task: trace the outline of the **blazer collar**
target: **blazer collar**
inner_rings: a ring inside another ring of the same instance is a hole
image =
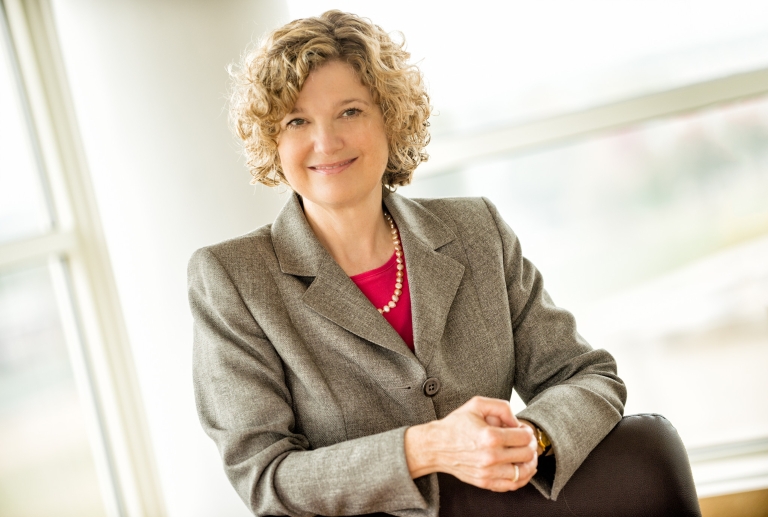
[[[288,200],[277,217],[271,228],[272,241],[282,272],[298,276],[315,276],[323,263],[332,259],[315,235],[306,219],[297,194],[294,193]],[[401,230],[406,232],[432,250],[436,250],[455,239],[455,234],[448,226],[420,204],[395,193],[385,194],[384,203]]]
[[[273,245],[282,273],[315,278],[303,296],[303,302],[315,311],[354,334],[403,355],[414,357],[400,337],[337,264],[315,236],[305,217],[297,195],[293,194],[272,225],[271,232]],[[456,235],[447,225],[419,203],[391,192],[384,199],[384,203],[398,226],[403,246],[411,291],[416,356],[423,365],[427,365],[441,336],[447,316],[463,276],[464,266],[437,250],[456,239]]]
[[[306,219],[297,194],[294,193],[288,200],[278,215],[271,228],[271,238],[280,267],[283,273],[299,276],[316,276],[320,266],[325,261],[332,258],[316,237]]]
[[[394,193],[385,194],[384,203],[400,229],[409,233],[434,251],[457,238],[454,233],[447,225],[419,203]]]

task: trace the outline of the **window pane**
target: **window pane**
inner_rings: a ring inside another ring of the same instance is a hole
[[[328,9],[339,9],[369,17],[387,31],[403,31],[410,51],[425,73],[438,116],[432,119],[435,141],[444,133],[455,133],[552,115],[768,66],[768,4],[763,0],[723,0],[692,2],[633,0],[605,0],[505,2],[494,0],[474,0],[469,8],[449,8],[442,3],[393,0],[386,2],[361,2],[357,0],[287,0],[291,17],[315,16]]]
[[[85,427],[82,404],[79,399],[67,351],[60,312],[49,267],[38,266],[0,273],[0,515],[19,517],[92,517],[106,515],[99,490],[94,461]]]
[[[619,372],[629,385],[628,413],[648,411],[663,413],[676,425],[688,447],[768,435],[768,411],[764,411],[768,364],[768,98],[661,121],[543,151],[491,160],[448,174],[423,178],[403,190],[408,196],[488,195],[520,237],[524,252],[544,273],[545,283],[557,303],[575,312],[583,335],[594,345],[609,349],[619,360]]]
[[[51,222],[41,184],[38,166],[30,139],[30,132],[24,113],[15,71],[10,58],[10,45],[3,16],[3,11],[0,5],[0,243],[15,239],[33,236],[41,233],[50,228]]]

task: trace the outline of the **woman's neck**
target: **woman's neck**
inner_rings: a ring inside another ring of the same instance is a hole
[[[303,203],[306,218],[318,239],[346,274],[350,276],[374,269],[385,263],[391,256],[394,250],[389,227],[384,217],[381,196],[353,206],[331,208],[315,204],[305,199]]]

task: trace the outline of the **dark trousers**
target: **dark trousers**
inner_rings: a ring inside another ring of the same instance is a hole
[[[659,415],[643,414],[625,417],[592,452],[569,481],[556,501],[547,500],[530,484],[514,492],[498,493],[485,490],[466,484],[447,474],[438,474],[440,489],[440,517],[515,517],[529,516],[566,517],[701,516],[697,497],[686,452],[677,432],[667,419]],[[540,458],[538,471],[552,477],[557,466],[553,458]],[[379,517],[385,514],[371,514]]]

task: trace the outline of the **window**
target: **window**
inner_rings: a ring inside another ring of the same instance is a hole
[[[626,413],[657,412],[670,418],[691,450],[732,442],[762,440],[768,437],[768,412],[755,410],[756,399],[747,394],[768,393],[768,380],[762,373],[768,365],[768,123],[768,98],[764,97],[650,122],[536,152],[504,156],[419,180],[405,190],[409,196],[488,195],[520,237],[524,252],[544,273],[545,284],[557,303],[576,313],[580,330],[594,346],[608,349],[617,357],[620,374],[630,387]],[[710,420],[722,410],[729,416],[714,427]]]
[[[77,157],[78,141],[68,114],[66,86],[61,79],[54,34],[45,2],[0,1],[0,193],[0,514],[23,516],[53,515],[90,516],[121,515],[163,515],[142,423],[142,416],[113,287],[83,162]]]
[[[594,345],[606,348],[617,357],[619,372],[630,387],[626,413],[659,412],[672,420],[688,448],[700,496],[768,487],[768,412],[763,410],[768,360],[768,163],[768,9],[763,1],[685,3],[593,0],[574,3],[551,1],[519,3],[474,2],[471,9],[435,9],[433,5],[396,2],[385,5],[289,0],[292,19],[336,8],[367,16],[386,30],[401,30],[425,75],[436,112],[429,161],[416,172],[414,184],[401,190],[409,197],[488,196],[520,237],[524,252],[543,272],[546,285],[556,302],[575,313],[581,333]]]
[[[101,516],[106,513],[99,487],[95,454],[89,442],[89,423],[86,414],[87,394],[78,388],[67,344],[77,336],[67,336],[66,327],[73,324],[72,314],[66,304],[70,297],[67,287],[65,264],[53,258],[49,263],[26,262],[23,266],[4,267],[0,275],[0,440],[3,458],[0,464],[0,511],[5,515],[46,515]]]

